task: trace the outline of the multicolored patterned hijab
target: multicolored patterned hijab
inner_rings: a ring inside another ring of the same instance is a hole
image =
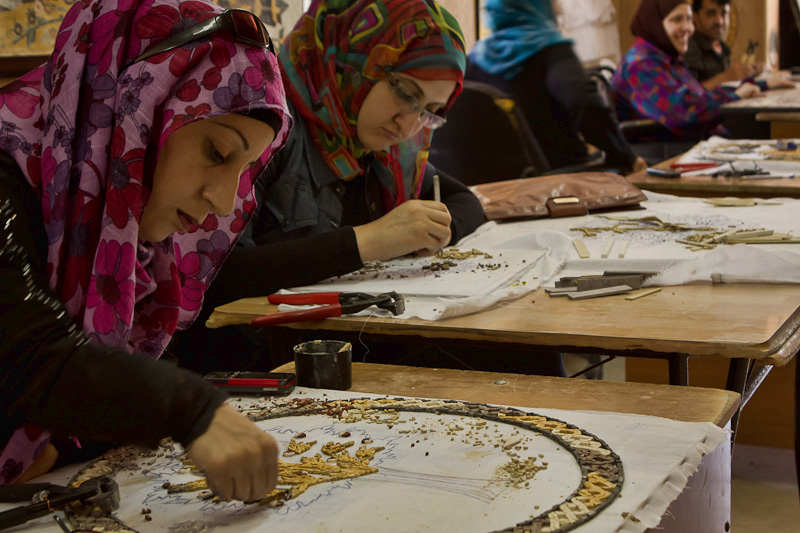
[[[455,18],[433,0],[315,0],[285,40],[279,59],[288,96],[308,127],[329,167],[341,180],[351,180],[366,170],[368,164],[376,166],[376,173],[396,204],[418,197],[431,139],[431,131],[424,128],[414,137],[384,152],[376,153],[369,163],[363,158],[368,152],[358,139],[356,132],[357,115],[366,96],[374,85],[391,72],[402,72],[422,80],[452,80],[458,83],[446,106],[447,111],[461,90],[466,61],[463,35]]]
[[[684,3],[690,4],[690,0],[642,0],[631,24],[631,28],[633,35],[644,39],[663,51],[674,59],[680,55],[672,43],[664,28],[663,21],[675,8]]]
[[[493,32],[490,36],[478,42],[470,53],[470,59],[475,61],[480,68],[488,73],[500,75],[507,79],[512,79],[519,74],[525,61],[547,48],[556,44],[573,41],[564,37],[558,29],[551,0],[487,0],[484,9],[487,16],[487,26]]]
[[[66,15],[57,34],[54,53],[42,66],[0,90],[0,148],[14,156],[41,202],[48,241],[47,268],[50,286],[94,342],[160,357],[176,329],[188,327],[200,310],[205,291],[256,207],[251,182],[285,141],[291,124],[276,57],[258,46],[240,43],[224,32],[136,63],[120,73],[120,68],[155,43],[187,27],[215,16],[223,10],[210,2],[194,0],[87,0],[75,3]],[[138,222],[149,195],[156,158],[168,135],[188,123],[213,116],[269,108],[281,119],[280,131],[256,167],[242,177],[233,214],[223,218],[211,215],[189,233],[172,235],[160,243],[138,242]]]

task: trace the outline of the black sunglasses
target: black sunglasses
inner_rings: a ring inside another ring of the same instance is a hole
[[[248,11],[240,9],[229,9],[214,17],[195,25],[171,36],[157,43],[122,68],[124,70],[135,63],[146,59],[162,52],[168,51],[193,41],[221,31],[228,31],[237,41],[264,47],[274,55],[274,48],[268,32],[262,21],[255,15]]]

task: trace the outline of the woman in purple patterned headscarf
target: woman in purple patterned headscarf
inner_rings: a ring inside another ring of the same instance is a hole
[[[0,384],[4,411],[0,416],[0,484],[28,478],[53,463],[53,447],[73,435],[89,441],[153,445],[168,434],[184,444],[220,495],[245,499],[261,498],[276,476],[275,442],[223,402],[224,397],[200,379],[167,363],[157,362],[176,329],[188,327],[201,307],[203,294],[255,209],[251,183],[286,139],[291,124],[275,56],[267,46],[226,27],[140,60],[135,59],[172,35],[219,15],[221,8],[201,0],[83,0],[68,11],[59,30],[53,54],[44,65],[0,89]],[[252,27],[263,28],[254,17]]]
[[[632,22],[631,29],[636,39],[619,64],[611,81],[618,115],[622,120],[639,119],[651,119],[664,126],[663,132],[646,141],[668,141],[676,144],[664,146],[663,152],[660,144],[653,145],[658,148],[651,158],[660,161],[683,152],[696,142],[714,133],[724,135],[726,130],[719,125],[724,117],[721,107],[727,102],[756,96],[766,84],[758,86],[747,82],[736,88],[718,87],[708,92],[694,77],[682,57],[688,48],[689,39],[694,31],[690,0],[642,0]]]

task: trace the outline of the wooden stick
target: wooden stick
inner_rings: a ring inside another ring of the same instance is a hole
[[[639,299],[659,292],[663,289],[659,288],[652,288],[654,289],[645,290],[636,294],[630,296],[626,296],[625,299],[630,301]]]
[[[615,241],[615,237],[611,236],[608,240],[601,254],[601,258],[606,258],[609,256],[610,252],[613,247]]]
[[[711,239],[712,242],[717,243],[723,242],[726,241],[729,236],[735,234],[737,230],[731,230],[716,236]]]
[[[732,240],[727,244],[787,244],[796,243],[800,242],[800,239],[775,238],[771,236],[765,236],[763,237],[757,237],[741,239]]]
[[[620,258],[624,258],[627,251],[629,245],[629,241],[623,241],[620,248],[618,256]]]
[[[742,240],[749,238],[754,237],[770,236],[774,234],[774,230],[755,230],[751,231],[738,232],[727,236],[726,239],[728,242]]]
[[[441,202],[440,183],[439,175],[438,174],[434,174],[433,178],[434,200],[437,202]]]
[[[582,240],[578,238],[573,239],[573,244],[580,258],[589,258],[590,254],[588,249]]]

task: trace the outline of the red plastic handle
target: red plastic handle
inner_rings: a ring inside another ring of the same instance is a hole
[[[697,170],[701,170],[706,169],[715,168],[719,166],[716,162],[709,162],[707,163],[687,163],[683,164],[679,163],[672,163],[669,168],[678,169],[685,172]]]
[[[266,326],[290,323],[317,320],[322,320],[329,317],[336,317],[341,316],[341,305],[337,303],[333,305],[327,305],[309,309],[294,311],[276,313],[255,318],[251,322],[252,327],[262,327]]]
[[[297,305],[310,304],[338,304],[341,292],[320,292],[318,293],[284,294],[273,294],[268,296],[269,303],[274,304],[293,304]]]

